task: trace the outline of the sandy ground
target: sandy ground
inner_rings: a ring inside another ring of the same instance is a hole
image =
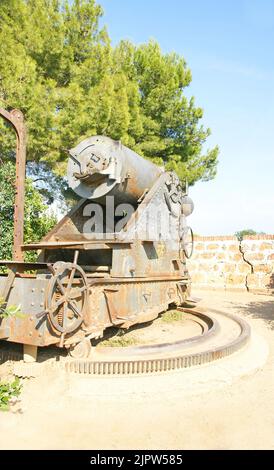
[[[265,365],[252,374],[242,376],[220,387],[216,387],[216,382],[210,382],[210,374],[207,386],[199,389],[199,383],[192,392],[176,387],[176,377],[187,382],[191,375],[170,376],[170,383],[167,377],[157,376],[157,388],[153,377],[121,379],[105,378],[100,394],[91,393],[96,387],[95,378],[82,379],[78,376],[74,376],[74,382],[68,383],[64,377],[51,376],[25,381],[21,401],[15,405],[9,413],[0,412],[0,449],[127,449],[274,449],[274,297],[241,293],[221,293],[210,291],[195,291],[193,295],[202,297],[201,306],[236,313],[248,320],[254,333],[264,339],[269,344],[269,354]],[[233,360],[242,361],[240,353]],[[135,393],[126,393],[131,388]],[[117,393],[123,388],[125,393]]]

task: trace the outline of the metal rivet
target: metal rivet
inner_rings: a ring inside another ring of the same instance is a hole
[[[44,304],[42,303],[40,303],[40,307],[43,307]]]
[[[41,292],[44,293],[45,291],[44,287],[43,289],[42,287]]]
[[[34,302],[33,303],[32,301],[31,306],[34,306]]]
[[[31,333],[30,331],[29,336],[32,336],[32,332]]]
[[[29,321],[33,321],[33,317],[28,318],[31,320]]]

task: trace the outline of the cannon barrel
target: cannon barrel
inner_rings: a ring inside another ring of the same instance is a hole
[[[69,151],[68,171],[67,172],[69,185],[80,197],[93,200],[101,200],[108,195],[113,195],[120,202],[135,202],[152,187],[156,180],[164,171],[164,169],[143,158],[136,153],[125,146],[120,142],[104,136],[94,136],[84,140],[74,148]]]

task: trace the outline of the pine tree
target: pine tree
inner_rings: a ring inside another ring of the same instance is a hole
[[[187,99],[183,90],[191,84],[191,72],[183,58],[174,53],[163,54],[158,44],[154,41],[138,46],[124,40],[116,47],[111,47],[107,31],[99,26],[99,21],[103,13],[102,8],[93,0],[1,0],[0,7],[0,105],[6,109],[20,108],[25,115],[28,128],[28,161],[46,165],[59,175],[64,175],[67,158],[67,149],[75,145],[83,138],[96,134],[104,134],[121,141],[145,157],[176,171],[182,179],[188,178],[190,185],[201,179],[207,180],[215,176],[218,151],[216,147],[204,153],[203,146],[211,132],[200,124],[204,111],[195,105],[194,98]],[[0,155],[3,160],[13,157],[14,135],[6,124],[0,120]]]

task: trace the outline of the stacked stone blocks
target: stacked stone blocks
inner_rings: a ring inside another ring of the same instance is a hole
[[[205,237],[195,236],[193,257],[189,260],[188,266],[192,279],[193,286],[200,288],[207,288],[237,290],[247,290],[255,292],[274,293],[274,235],[258,235],[254,236],[249,236],[240,241],[235,236],[209,236]]]

